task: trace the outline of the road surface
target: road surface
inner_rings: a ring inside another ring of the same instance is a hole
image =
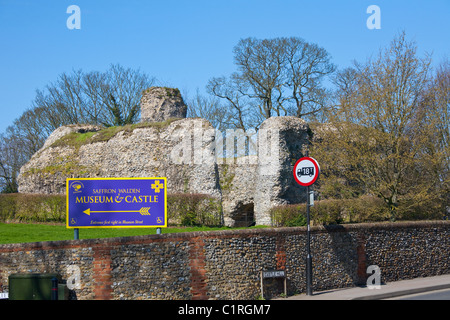
[[[450,289],[445,289],[441,290],[433,291],[403,296],[387,299],[385,300],[450,300]]]

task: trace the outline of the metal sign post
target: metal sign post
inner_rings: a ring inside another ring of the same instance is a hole
[[[306,295],[312,295],[312,257],[310,247],[311,238],[310,225],[310,208],[311,204],[310,193],[310,187],[317,179],[319,175],[320,168],[316,160],[312,158],[308,157],[303,157],[296,162],[293,172],[295,180],[301,185],[306,187],[307,204],[306,208],[307,220],[307,229],[306,262]]]
[[[307,205],[306,209],[307,215],[307,247],[306,268],[306,294],[308,295],[312,295],[312,259],[310,247],[311,238],[310,231],[310,195],[309,197],[310,187],[308,186],[306,187],[307,197]]]

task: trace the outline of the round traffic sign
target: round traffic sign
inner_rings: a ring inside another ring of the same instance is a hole
[[[295,180],[302,186],[310,186],[316,181],[318,177],[320,172],[320,168],[318,162],[314,158],[308,157],[303,157],[298,160],[294,166],[293,172]]]

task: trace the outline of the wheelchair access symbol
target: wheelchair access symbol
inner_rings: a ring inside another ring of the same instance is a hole
[[[318,162],[314,159],[310,157],[304,157],[299,159],[294,166],[293,174],[296,182],[303,186],[309,186],[313,184],[317,179],[319,175],[320,169]]]

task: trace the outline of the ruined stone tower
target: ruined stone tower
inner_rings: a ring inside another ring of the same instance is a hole
[[[257,132],[230,129],[225,132],[218,131],[204,118],[186,118],[187,108],[178,89],[159,87],[152,87],[142,92],[141,105],[141,125],[110,129],[97,126],[70,125],[59,128],[50,135],[42,148],[22,167],[18,179],[20,193],[65,194],[67,178],[124,177],[166,177],[168,193],[205,194],[221,203],[223,221],[226,226],[247,226],[253,223],[260,225],[271,225],[270,209],[275,206],[305,201],[305,189],[294,181],[292,166],[302,155],[302,151],[309,140],[309,126],[304,120],[293,117],[273,117],[265,120]],[[243,151],[248,144],[248,155]]]
[[[174,88],[160,87],[152,87],[142,92],[141,105],[141,122],[163,122],[171,118],[186,118],[187,111],[187,107],[184,102],[179,90]]]

